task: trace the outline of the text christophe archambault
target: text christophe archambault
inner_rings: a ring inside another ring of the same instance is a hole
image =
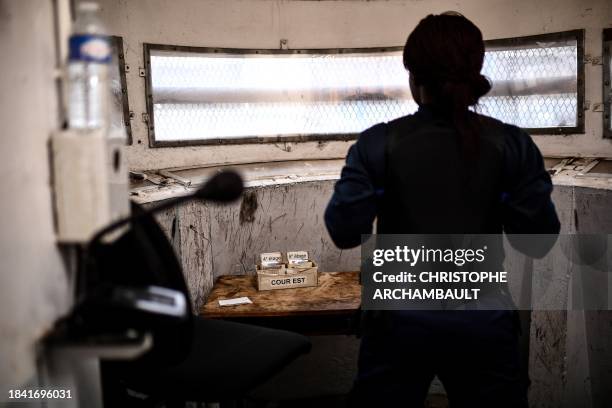
[[[412,248],[397,245],[394,249],[373,249],[371,260],[373,273],[371,280],[376,287],[371,300],[477,300],[482,289],[479,285],[507,283],[507,271],[485,271],[463,270],[446,271],[432,270],[420,270],[430,268],[434,265],[442,265],[459,269],[468,265],[472,268],[484,263],[486,259],[487,245],[474,249],[434,249],[423,246],[419,248]],[[401,271],[389,273],[389,270],[383,271],[384,265],[393,263],[393,271],[406,267],[409,271]]]

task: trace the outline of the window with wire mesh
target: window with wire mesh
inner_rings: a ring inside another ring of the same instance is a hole
[[[537,36],[520,39],[495,40],[488,42],[482,73],[492,82],[492,89],[480,102],[476,109],[481,113],[524,128],[547,130],[559,130],[577,128],[581,116],[578,89],[579,38],[577,32],[569,32],[550,35]]]
[[[297,136],[303,141],[322,135],[336,136],[356,134],[369,127],[416,111],[417,107],[410,93],[407,73],[402,65],[401,49],[387,50],[333,50],[329,52],[293,51],[288,52],[204,49],[188,49],[179,47],[149,46],[150,76],[150,113],[152,117],[154,144],[162,145],[185,141],[198,142],[248,141],[278,137]],[[577,43],[575,38],[570,40],[507,47],[495,46],[487,50],[483,72],[493,83],[493,88],[476,109],[482,113],[525,128],[548,128],[575,127],[577,123]]]
[[[408,77],[401,62],[401,50],[375,52],[289,53],[275,54],[267,53],[191,52],[156,50],[150,50],[150,64],[155,141],[223,139],[253,137],[355,134],[376,123],[391,120],[414,111],[416,107],[408,87]]]

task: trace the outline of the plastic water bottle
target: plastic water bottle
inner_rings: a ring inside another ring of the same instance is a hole
[[[70,39],[68,69],[68,123],[70,128],[77,129],[107,129],[109,120],[109,67],[111,60],[111,48],[108,36],[98,16],[99,6],[96,2],[84,1],[78,4],[77,16]]]

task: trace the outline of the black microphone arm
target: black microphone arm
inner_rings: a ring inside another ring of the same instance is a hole
[[[167,200],[160,204],[136,214],[120,219],[111,223],[96,233],[89,242],[90,247],[106,235],[123,226],[144,216],[154,214],[194,198],[220,203],[233,202],[241,196],[244,186],[243,181],[240,175],[234,171],[230,170],[226,170],[218,173],[212,177],[201,187],[191,194]]]

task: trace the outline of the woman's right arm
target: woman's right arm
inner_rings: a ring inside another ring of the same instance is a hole
[[[546,234],[557,235],[560,230],[560,223],[551,196],[553,186],[551,178],[545,167],[542,155],[530,136],[524,131],[517,127],[508,125],[508,136],[505,143],[504,160],[504,189],[502,195],[502,214],[505,234]],[[546,253],[556,241],[551,238],[549,245],[543,245]]]

